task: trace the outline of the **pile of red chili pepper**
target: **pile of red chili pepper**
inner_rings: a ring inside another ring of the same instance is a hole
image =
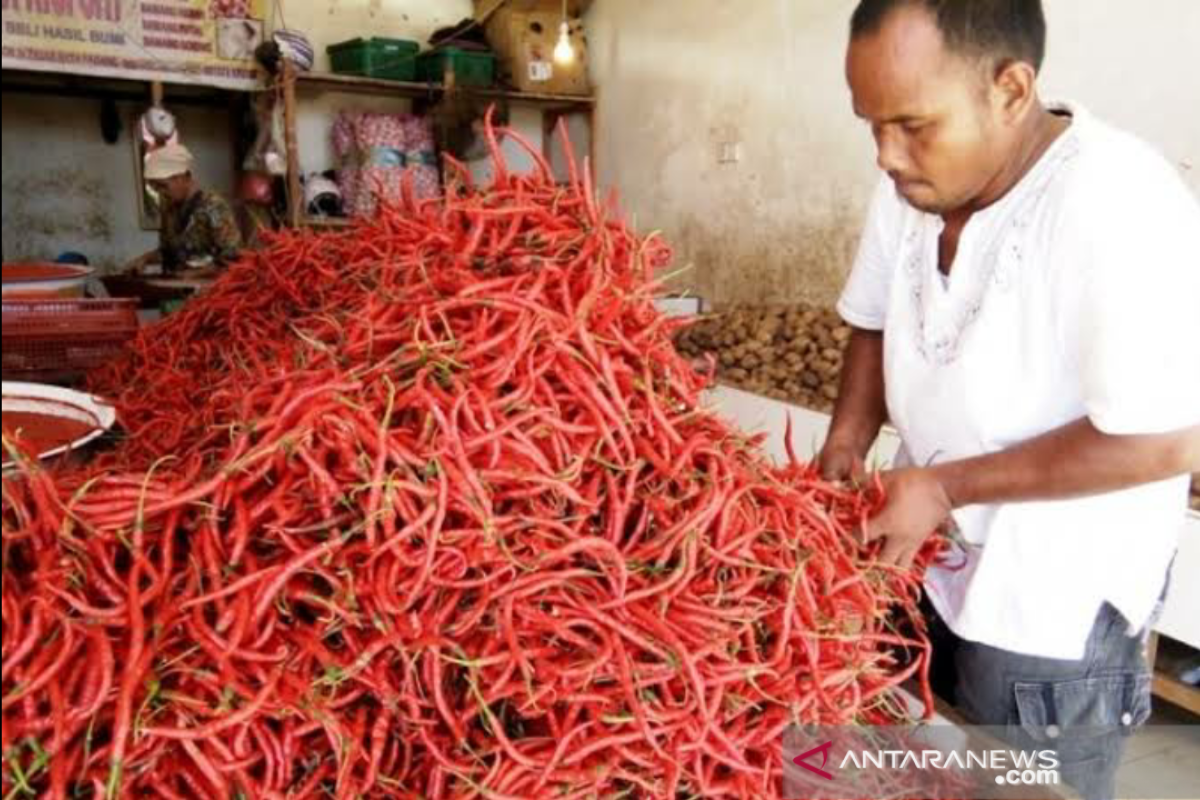
[[[345,231],[281,233],[231,267],[212,289],[140,336],[124,359],[92,378],[92,386],[116,401],[127,438],[83,467],[40,466],[30,458],[3,485],[3,785],[5,796],[214,798],[411,797],[778,796],[782,731],[791,723],[885,723],[909,718],[894,687],[924,670],[928,643],[913,627],[917,577],[875,564],[854,533],[880,495],[829,485],[802,464],[773,468],[749,440],[703,407],[706,381],[671,346],[674,325],[654,308],[655,273],[671,256],[658,236],[637,237],[572,161],[569,183],[557,185],[537,149],[526,146],[539,167],[531,174],[511,174],[497,155],[495,184],[476,189],[460,164],[443,200],[405,202]]]

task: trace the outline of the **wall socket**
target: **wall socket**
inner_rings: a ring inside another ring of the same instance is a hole
[[[724,164],[739,163],[742,159],[742,142],[722,142],[719,146],[718,159],[719,163]]]

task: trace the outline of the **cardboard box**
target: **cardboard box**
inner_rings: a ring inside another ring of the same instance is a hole
[[[553,52],[558,39],[562,17],[561,3],[532,0],[508,0],[497,6],[494,0],[485,0],[477,5],[477,17],[483,21],[488,42],[496,53],[499,79],[520,91],[551,94],[588,95],[591,90],[587,69],[587,40],[581,19],[576,15],[568,20],[576,59],[569,65],[560,65],[554,61]],[[576,2],[568,5],[568,12],[578,14],[586,9],[588,3]]]
[[[475,19],[484,23],[490,15],[501,8],[517,12],[547,12],[562,13],[563,5],[559,0],[475,0]],[[569,17],[574,18],[582,17],[588,10],[592,4],[592,0],[568,0],[566,9]]]

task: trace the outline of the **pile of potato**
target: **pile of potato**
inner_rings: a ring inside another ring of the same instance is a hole
[[[680,333],[676,343],[682,355],[695,358],[711,353],[717,358],[718,380],[745,390],[822,411],[831,411],[837,395],[844,351],[852,331],[832,309],[801,304],[784,308],[740,307],[707,316]]]

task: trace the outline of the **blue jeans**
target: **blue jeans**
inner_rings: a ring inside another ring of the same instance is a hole
[[[1128,624],[1117,610],[1106,603],[1098,613],[1081,660],[1071,661],[1022,655],[958,638],[926,602],[926,614],[934,647],[933,678],[935,691],[952,704],[973,724],[1004,727],[1010,744],[1019,748],[1056,750],[1061,761],[1060,777],[1087,800],[1111,800],[1115,795],[1115,778],[1128,737],[1147,720],[1151,711],[1151,677],[1145,657],[1145,635],[1128,636]]]

